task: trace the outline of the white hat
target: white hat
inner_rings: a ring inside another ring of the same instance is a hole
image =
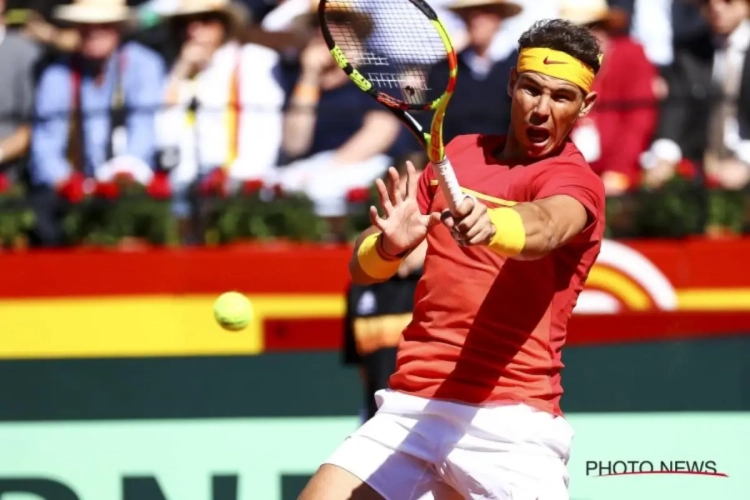
[[[125,22],[133,19],[133,14],[131,9],[127,5],[125,0],[74,0],[72,4],[59,6],[55,9],[53,14],[56,19],[72,23],[81,24],[103,24]]]
[[[520,13],[523,9],[522,5],[511,1],[501,0],[458,0],[445,6],[450,10],[460,14],[462,10],[472,9],[481,9],[487,11],[492,11],[505,18],[512,17]]]
[[[601,23],[612,29],[622,29],[627,25],[629,16],[626,11],[616,8],[610,8],[606,0],[562,0],[560,7],[560,17],[573,23],[579,25],[586,25],[594,23]]]
[[[229,0],[181,0],[175,10],[164,14],[165,17],[177,18],[183,16],[188,16],[196,14],[211,13],[219,13],[224,15],[229,22],[232,31],[242,28],[250,22],[250,13],[247,8],[240,4]]]

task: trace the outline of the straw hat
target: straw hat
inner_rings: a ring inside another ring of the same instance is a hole
[[[251,18],[249,10],[241,4],[228,0],[181,0],[178,7],[173,11],[164,14],[164,17],[178,19],[181,17],[199,14],[215,13],[223,15],[226,19],[231,33],[246,26],[250,22]]]
[[[53,12],[53,16],[57,19],[61,21],[78,24],[104,24],[125,22],[133,20],[133,12],[127,5],[125,0],[75,0],[70,4],[57,7]]]
[[[457,0],[448,6],[448,9],[459,14],[470,9],[481,9],[487,12],[492,12],[504,18],[513,17],[520,13],[523,9],[522,5],[511,1],[501,0]]]
[[[596,23],[604,25],[607,29],[618,30],[625,28],[627,26],[629,19],[628,13],[622,9],[609,7],[606,0],[562,0],[560,8],[560,17],[564,19],[579,25],[587,25]]]
[[[373,21],[370,15],[366,13],[356,11],[348,7],[346,0],[338,0],[329,4],[326,10],[326,17],[329,22],[334,23],[338,22],[351,26],[357,37],[363,39],[371,34],[374,26]],[[318,22],[318,12],[319,0],[311,0],[308,12],[299,16],[292,21],[292,29],[296,30],[306,26],[317,26]]]

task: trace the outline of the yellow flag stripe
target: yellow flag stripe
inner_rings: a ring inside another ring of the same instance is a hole
[[[250,296],[254,309],[254,317],[249,328],[240,332],[226,332],[214,322],[212,306],[216,296],[154,296],[72,299],[6,300],[0,301],[0,315],[3,325],[3,340],[0,344],[0,359],[157,356],[222,355],[257,354],[263,350],[262,323],[265,318],[325,317],[342,317],[345,310],[344,297],[340,295],[274,295]]]

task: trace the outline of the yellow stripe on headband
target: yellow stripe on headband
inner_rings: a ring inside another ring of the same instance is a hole
[[[518,73],[527,72],[535,72],[570,82],[580,87],[587,93],[591,91],[595,75],[594,70],[578,59],[566,53],[546,48],[528,48],[520,50],[517,67]]]

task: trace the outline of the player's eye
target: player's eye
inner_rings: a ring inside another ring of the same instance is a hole
[[[555,102],[566,103],[571,101],[572,100],[570,95],[563,93],[558,93],[553,96],[553,98]]]
[[[531,85],[527,85],[523,87],[524,91],[528,94],[535,97],[541,94],[541,91],[536,87]]]

